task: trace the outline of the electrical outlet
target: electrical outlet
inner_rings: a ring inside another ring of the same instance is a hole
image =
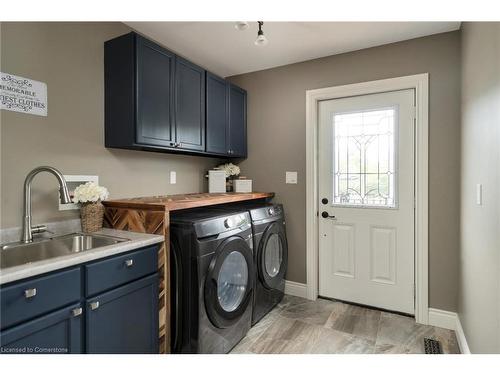
[[[286,171],[286,184],[297,184],[297,172],[295,171]]]
[[[170,171],[170,184],[176,184],[176,172],[174,171]]]

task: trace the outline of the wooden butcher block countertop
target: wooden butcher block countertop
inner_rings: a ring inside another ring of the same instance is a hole
[[[184,194],[160,196],[144,197],[121,199],[109,200],[102,202],[106,207],[146,209],[153,210],[172,211],[221,204],[261,199],[270,199],[274,197],[274,193],[251,192],[253,193],[202,193]]]

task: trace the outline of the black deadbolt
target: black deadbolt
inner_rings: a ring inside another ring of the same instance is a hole
[[[321,202],[324,204],[327,204],[328,203],[328,199],[326,198],[322,198]]]

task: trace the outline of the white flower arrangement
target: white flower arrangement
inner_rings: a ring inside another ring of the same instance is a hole
[[[226,177],[227,178],[233,176],[237,176],[240,174],[240,170],[239,166],[235,165],[231,163],[227,163],[225,164],[221,164],[215,169],[224,170]]]
[[[107,199],[109,195],[107,188],[98,185],[94,182],[88,182],[79,186],[74,190],[73,203],[82,203],[95,202],[102,201]]]

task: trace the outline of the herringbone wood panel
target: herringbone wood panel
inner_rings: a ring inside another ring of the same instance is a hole
[[[159,343],[160,353],[170,353],[170,302],[170,290],[168,285],[170,272],[169,255],[169,213],[165,211],[159,211],[106,207],[104,218],[104,226],[120,230],[161,235],[165,236],[165,240],[159,248],[158,257],[159,291]]]

